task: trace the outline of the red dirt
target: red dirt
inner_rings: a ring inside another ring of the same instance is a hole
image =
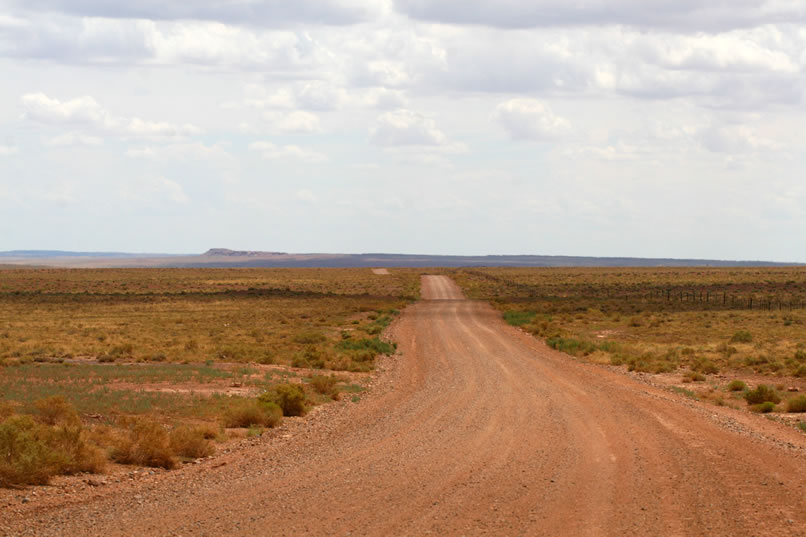
[[[75,493],[48,494],[25,504],[0,505],[0,532],[10,535],[497,535],[608,536],[640,535],[693,536],[806,535],[806,435],[763,417],[696,402],[599,366],[580,363],[509,326],[486,304],[464,300],[454,283],[442,276],[423,277],[423,301],[409,308],[390,330],[402,354],[384,363],[372,393],[358,404],[346,402],[321,407],[306,420],[291,420],[283,428],[243,448],[169,474],[164,472]]]

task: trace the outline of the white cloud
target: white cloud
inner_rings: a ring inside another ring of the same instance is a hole
[[[722,31],[736,28],[753,27],[773,23],[793,23],[806,21],[806,7],[802,2],[783,0],[744,0],[740,2],[727,2],[719,0],[501,0],[493,2],[488,0],[444,0],[437,2],[426,0],[395,0],[396,9],[414,18],[444,23],[486,25],[508,28],[528,28],[558,26],[621,25],[642,28],[661,28],[692,32],[701,30],[710,31]]]
[[[245,90],[245,98],[241,101],[225,101],[221,106],[226,109],[253,108],[263,110],[293,110],[331,112],[349,107],[358,108],[393,109],[405,107],[408,103],[404,92],[383,87],[353,88],[350,92],[344,87],[321,81],[308,81],[301,83],[289,84],[269,92],[262,86],[251,84]]]
[[[296,196],[298,200],[313,204],[317,202],[318,200],[314,193],[309,189],[302,189],[297,191]]]
[[[367,89],[363,97],[363,103],[367,106],[379,109],[398,109],[407,107],[409,102],[405,95],[402,91],[381,87]]]
[[[243,102],[243,106],[261,109],[292,109],[296,107],[296,101],[294,93],[290,88],[285,87],[269,94],[262,87],[251,85],[246,90],[247,95]],[[234,102],[225,103],[227,108],[236,108],[240,106],[240,103]]]
[[[308,133],[321,131],[321,126],[319,118],[316,114],[306,111],[299,110],[290,112],[266,112],[263,117],[270,125],[274,129],[284,132]]]
[[[247,95],[243,102],[246,107],[262,109],[296,109],[320,111],[331,111],[339,109],[347,102],[349,98],[345,89],[322,81],[307,81],[280,88],[270,93],[265,91],[263,87],[251,85],[247,89]]]
[[[0,14],[0,29],[5,28],[10,28],[14,29],[19,28],[24,28],[28,26],[28,22],[24,19],[16,17],[6,14]]]
[[[63,102],[56,99],[52,99],[42,93],[25,94],[21,100],[27,118],[48,123],[72,123],[105,124],[111,120],[106,112],[92,97],[86,96],[76,98]]]
[[[223,164],[234,164],[234,157],[228,152],[223,144],[208,145],[198,142],[192,143],[180,143],[157,146],[150,146],[134,147],[130,148],[126,151],[126,155],[133,158],[196,161],[217,162]]]
[[[278,146],[270,142],[264,141],[253,142],[249,147],[251,151],[255,151],[260,153],[262,157],[268,160],[287,159],[311,162],[323,162],[328,159],[325,155],[309,149],[305,149],[295,145]]]
[[[602,146],[589,145],[587,146],[573,146],[564,150],[563,154],[569,157],[574,158],[581,156],[589,156],[606,161],[629,161],[653,157],[653,153],[644,147],[629,144],[623,141],[619,141],[615,143]]]
[[[401,87],[409,85],[413,82],[414,78],[405,62],[388,59],[378,59],[359,63],[353,75],[353,79],[357,85],[362,86]]]
[[[329,111],[339,109],[347,100],[347,93],[344,89],[327,84],[320,81],[304,83],[299,89],[296,98],[297,106],[304,109],[309,110]]]
[[[695,36],[662,36],[644,37],[634,45],[636,54],[651,63],[660,65],[667,69],[695,71],[752,72],[766,71],[796,74],[800,68],[796,61],[786,51],[769,48],[760,41],[758,35],[746,32],[733,32],[728,34],[712,35],[703,34]]]
[[[274,0],[222,2],[215,0],[188,0],[180,2],[165,2],[158,0],[139,0],[135,2],[111,2],[104,0],[12,0],[8,2],[29,10],[40,10],[46,12],[55,12],[84,17],[123,18],[161,20],[210,20],[233,24],[241,24],[274,27],[298,23],[329,24],[340,25],[357,23],[378,15],[386,9],[385,3],[374,0]]]
[[[183,205],[191,201],[180,184],[164,177],[147,177],[142,179],[132,182],[125,186],[122,192],[123,198],[132,201],[141,203],[152,206],[164,205],[165,202]]]
[[[179,125],[167,122],[143,120],[135,117],[130,118],[113,116],[106,110],[91,96],[85,96],[63,101],[49,97],[43,93],[25,94],[21,99],[24,115],[28,119],[44,123],[58,125],[82,125],[107,133],[127,137],[158,138],[181,138],[201,133],[201,129],[191,124]]]
[[[382,114],[378,119],[377,126],[371,131],[371,141],[377,145],[386,146],[442,146],[448,144],[448,138],[437,126],[433,119],[406,109],[402,109]]]
[[[750,127],[743,125],[729,125],[723,126],[709,127],[698,133],[697,139],[706,149],[712,152],[739,155],[745,155],[749,153],[776,151],[781,149],[781,145],[772,140],[758,136]]]
[[[0,145],[0,157],[5,156],[9,156],[17,154],[19,150],[18,149],[17,147],[2,145]]]
[[[495,108],[493,119],[504,127],[513,139],[528,139],[542,141],[555,140],[564,136],[570,131],[571,126],[569,121],[554,114],[549,105],[542,101],[534,99],[514,98],[501,103]]]
[[[103,144],[103,139],[99,137],[86,135],[78,132],[70,132],[53,137],[45,141],[45,145],[53,147],[78,146],[98,146]]]

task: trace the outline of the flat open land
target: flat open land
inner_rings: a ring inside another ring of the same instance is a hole
[[[90,493],[73,494],[69,490],[43,491],[41,498],[14,504],[17,495],[6,493],[0,528],[7,535],[532,535],[806,535],[806,436],[795,429],[744,411],[707,404],[649,385],[604,367],[574,360],[500,320],[500,314],[485,303],[465,299],[459,288],[445,276],[425,276],[422,282],[421,301],[407,308],[390,328],[400,354],[383,360],[372,394],[357,404],[335,403],[249,445],[170,473],[145,474],[92,488]]]

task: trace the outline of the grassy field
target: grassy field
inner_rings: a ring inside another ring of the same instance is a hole
[[[186,451],[172,435],[189,434],[195,444],[224,438],[222,426],[247,427],[255,435],[264,427],[277,425],[281,415],[299,415],[309,407],[346,394],[351,398],[360,397],[362,379],[373,367],[377,355],[394,353],[394,347],[379,336],[404,306],[417,298],[420,272],[402,270],[379,276],[366,269],[134,269],[83,270],[25,269],[0,271],[0,420],[0,483],[23,482],[36,471],[14,469],[23,454],[38,453],[50,462],[54,474],[86,467],[74,462],[60,466],[51,460],[64,459],[64,436],[69,424],[74,452],[80,443],[97,463],[100,453],[115,462],[168,466],[184,453],[206,453],[209,449]],[[151,458],[132,455],[140,446],[132,435],[142,435],[147,443],[162,445],[163,455]],[[43,420],[43,400],[65,408],[62,418]],[[8,443],[21,438],[31,441],[23,448]],[[33,416],[34,424],[20,421],[20,417]],[[42,482],[41,476],[28,481]]]
[[[338,341],[375,337],[399,309],[417,296],[418,273],[399,271],[387,276],[373,275],[369,270],[277,269],[134,269],[130,270],[8,270],[0,273],[0,359],[8,364],[36,360],[83,357],[111,360],[204,362],[209,360],[290,364],[314,344],[322,356],[307,359],[334,369],[369,369],[348,352],[339,352]]]
[[[707,392],[717,401],[739,400],[745,393],[740,390],[726,390],[728,381],[735,378],[764,379],[780,391],[806,378],[806,284],[806,268],[661,268],[553,269],[488,268],[455,271],[454,277],[469,297],[490,301],[503,312],[505,320],[546,340],[554,348],[593,362],[624,366],[633,371],[671,375],[682,384],[703,382],[702,387],[687,390],[698,396]],[[789,395],[781,393],[782,402],[776,409],[785,411]]]

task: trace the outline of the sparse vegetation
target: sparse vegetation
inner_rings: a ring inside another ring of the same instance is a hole
[[[100,451],[89,443],[80,421],[74,420],[75,410],[64,404],[56,417],[48,416],[43,420],[38,421],[29,415],[11,415],[0,421],[0,486],[8,486],[38,484],[47,484],[52,476],[60,474],[69,474],[86,471],[91,472],[101,471],[105,464],[105,459]]]
[[[747,387],[746,383],[742,380],[734,379],[727,386],[727,390],[732,392],[741,391],[745,390]]]
[[[535,312],[523,311],[504,311],[504,317],[505,321],[514,326],[522,326],[528,324],[533,320],[535,316]]]
[[[753,341],[752,335],[749,331],[745,330],[739,330],[733,334],[730,340],[731,343],[749,343]]]
[[[105,363],[132,362],[251,362],[289,364],[297,354],[312,346],[333,352],[345,328],[356,339],[375,337],[385,328],[404,305],[417,298],[420,273],[403,269],[382,277],[367,277],[365,269],[152,269],[46,270],[16,269],[3,271],[3,287],[0,291],[0,352],[0,365],[31,362],[45,363],[87,356]],[[349,362],[351,353],[340,353]]]
[[[756,405],[768,402],[775,404],[780,403],[781,399],[775,390],[775,389],[769,386],[763,384],[754,389],[745,393],[744,397],[749,405]]]
[[[238,428],[247,428],[255,426],[268,427],[274,427],[280,424],[283,414],[282,410],[276,403],[269,401],[261,401],[250,399],[245,400],[239,400],[231,405],[224,414],[223,420],[225,427]]]
[[[288,370],[289,365],[326,370],[370,371],[378,354],[394,352],[394,347],[378,338],[379,334],[418,293],[419,271],[395,270],[394,274],[376,277],[361,269],[107,269],[101,270],[5,269],[0,302],[0,417],[5,448],[0,453],[0,486],[45,482],[54,474],[99,469],[107,459],[120,463],[171,468],[181,459],[205,457],[215,449],[214,441],[222,440],[221,425],[258,431],[279,425],[285,408],[287,415],[303,415],[311,405],[338,398],[338,381],[324,373],[311,382],[311,399],[300,384],[285,386],[291,378],[310,374]],[[241,395],[242,391],[271,394],[270,400]],[[231,386],[239,396],[227,395]]]
[[[185,458],[194,459],[210,456],[215,452],[215,448],[209,437],[208,429],[186,426],[181,426],[170,432],[170,448],[175,455]]]
[[[506,321],[546,340],[555,349],[598,363],[620,365],[634,371],[664,373],[684,369],[707,375],[728,371],[745,371],[760,375],[806,377],[806,341],[803,336],[806,323],[806,268],[510,268],[457,269],[452,275],[470,298],[488,300],[501,310]]]
[[[264,405],[274,405],[280,408],[283,416],[303,416],[307,411],[307,400],[304,390],[300,385],[292,384],[280,384],[275,386],[270,390],[262,394],[257,400]]]
[[[339,378],[333,375],[326,376],[324,375],[316,375],[310,378],[310,384],[316,393],[323,395],[332,396],[337,393],[336,387],[339,381]]]
[[[786,406],[786,411],[792,413],[802,413],[806,412],[806,395],[800,395],[795,397],[788,400]]]
[[[693,371],[686,374],[683,379],[684,382],[705,382],[706,378],[704,374],[697,372]]]
[[[125,428],[112,431],[110,453],[111,460],[123,464],[131,464],[169,469],[174,468],[177,464],[171,445],[170,436],[164,426],[154,421],[143,418],[125,420]]]
[[[754,410],[760,413],[768,413],[773,412],[776,408],[776,404],[771,401],[765,401],[765,402],[758,404],[753,407]]]

